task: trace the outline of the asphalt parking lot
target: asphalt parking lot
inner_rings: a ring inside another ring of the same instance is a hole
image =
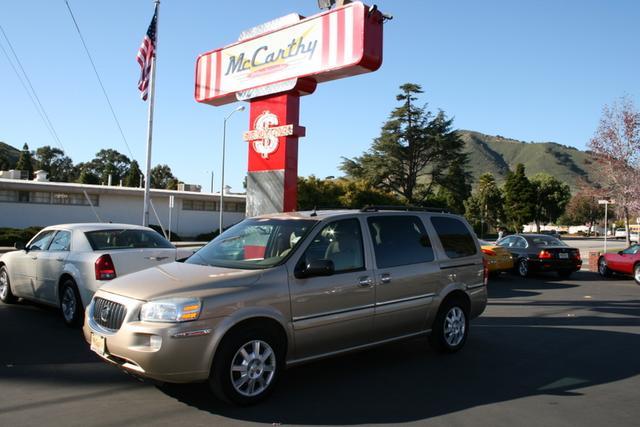
[[[42,425],[79,426],[134,425],[245,425],[249,423],[284,425],[338,425],[411,423],[439,426],[603,426],[636,426],[640,417],[640,287],[629,279],[601,280],[596,274],[581,271],[565,281],[551,275],[522,280],[506,275],[490,282],[490,302],[484,315],[472,323],[470,338],[462,352],[449,356],[436,355],[422,338],[384,346],[376,349],[289,369],[270,401],[251,408],[230,407],[215,401],[205,386],[165,385],[143,383],[98,360],[85,345],[79,331],[66,329],[56,311],[26,303],[0,306],[0,426]]]

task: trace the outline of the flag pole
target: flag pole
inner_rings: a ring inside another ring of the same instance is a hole
[[[148,112],[147,148],[146,153],[146,169],[145,176],[144,199],[143,217],[142,226],[149,226],[150,191],[150,187],[151,177],[150,178],[151,166],[152,138],[153,134],[153,120],[155,96],[155,85],[156,61],[158,42],[158,32],[159,10],[160,0],[154,0],[155,5],[156,23],[154,50],[151,66],[151,74],[149,83],[150,89]]]

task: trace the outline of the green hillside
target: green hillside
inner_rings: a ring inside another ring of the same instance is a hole
[[[524,164],[528,177],[540,172],[545,172],[566,183],[575,191],[580,187],[581,183],[589,182],[593,178],[596,165],[591,155],[578,149],[551,142],[539,143],[528,143],[499,136],[492,136],[473,131],[461,130],[460,135],[465,142],[470,161],[474,182],[482,173],[491,172],[499,183],[504,182],[508,171],[514,169],[517,163]]]
[[[19,150],[5,143],[0,141],[0,169],[9,169],[14,168],[18,160],[20,154]]]

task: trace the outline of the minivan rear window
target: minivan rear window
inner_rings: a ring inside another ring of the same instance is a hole
[[[473,237],[463,222],[455,218],[434,216],[431,221],[442,244],[446,254],[450,258],[459,258],[469,256],[476,254],[476,245]]]
[[[367,219],[376,257],[377,268],[387,268],[433,261],[434,257],[433,249],[428,235],[420,218],[416,216],[372,216]]]
[[[172,244],[155,231],[135,229],[110,229],[108,230],[102,230],[85,232],[86,237],[94,251],[109,250],[140,248],[175,248]]]

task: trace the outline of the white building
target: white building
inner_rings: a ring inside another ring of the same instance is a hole
[[[96,221],[141,224],[143,212],[143,189],[123,187],[21,180],[12,175],[8,180],[4,177],[0,178],[0,227],[22,228],[32,226],[46,226],[63,223],[92,222]],[[150,224],[161,225],[168,230],[170,211],[169,204],[170,196],[174,196],[174,206],[171,210],[171,231],[181,236],[192,237],[202,233],[209,233],[219,228],[219,194],[152,189],[150,193],[153,207],[150,211]],[[223,219],[225,228],[244,219],[246,206],[246,195],[225,194]]]

